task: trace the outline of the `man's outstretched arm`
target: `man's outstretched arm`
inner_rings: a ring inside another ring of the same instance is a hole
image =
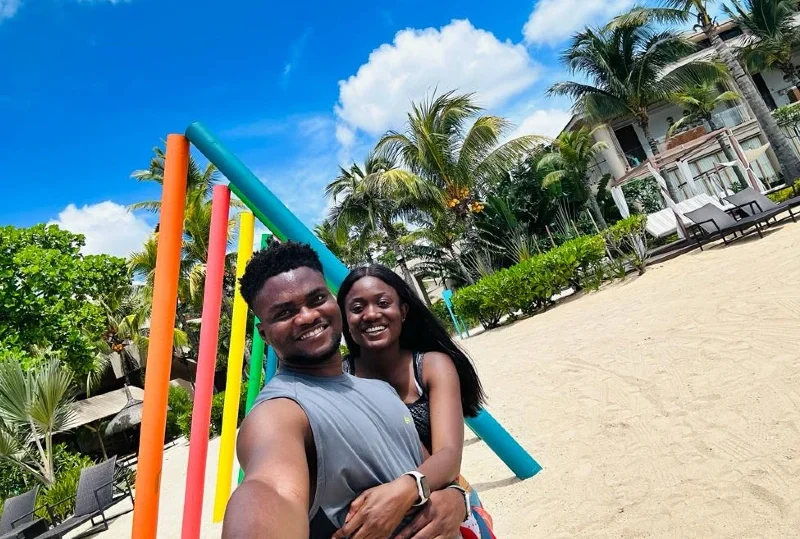
[[[306,442],[310,435],[310,427],[306,416],[298,404],[288,399],[275,399],[256,406],[242,424],[237,443],[237,454],[245,475],[244,480],[230,498],[225,515],[222,539],[309,539],[308,513],[309,509],[310,487]]]

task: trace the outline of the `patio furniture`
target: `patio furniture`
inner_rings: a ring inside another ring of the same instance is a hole
[[[659,211],[647,215],[646,230],[653,238],[660,239],[676,232],[677,228],[675,213],[671,208],[666,208]],[[700,208],[707,204],[713,204],[720,208],[725,209],[716,198],[704,193],[695,196],[676,204],[677,209],[685,216],[686,212]],[[684,223],[687,227],[693,225],[688,219],[684,219]]]
[[[37,485],[36,487],[20,495],[5,500],[2,516],[0,516],[0,539],[21,539],[32,535],[25,535],[34,533],[38,530],[41,531],[47,528],[46,522],[34,517],[35,507],[35,503],[39,488]]]
[[[72,516],[44,533],[37,536],[37,539],[58,538],[88,521],[93,525],[92,532],[108,530],[108,523],[105,512],[108,508],[129,497],[134,500],[127,478],[121,487],[116,486],[115,481],[116,457],[112,458],[101,463],[81,470],[75,501],[75,509]],[[46,508],[51,516],[51,521],[56,522],[51,509],[72,498],[68,498]],[[102,519],[98,522],[94,522],[97,516]]]
[[[757,215],[736,220],[733,216],[713,204],[708,204],[698,209],[684,214],[696,225],[691,228],[694,237],[702,251],[703,243],[716,239],[722,239],[726,245],[751,233],[753,228],[763,238],[761,226],[774,217],[774,213],[768,212]],[[742,208],[734,207],[727,212],[733,212]],[[734,236],[733,240],[728,240],[728,236]],[[737,233],[742,235],[737,237]]]
[[[795,216],[792,210],[793,207],[800,205],[800,197],[794,197],[781,203],[776,203],[763,194],[757,191],[749,187],[724,199],[736,206],[740,207],[744,214],[750,217],[768,212],[774,215],[777,223],[777,215],[787,210],[793,222],[797,222]]]

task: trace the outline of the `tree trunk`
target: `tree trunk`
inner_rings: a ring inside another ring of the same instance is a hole
[[[414,290],[416,290],[415,282],[414,278],[407,265],[397,237],[396,233],[390,223],[384,222],[382,224],[387,236],[388,241],[396,255],[398,265],[400,266],[403,277],[407,284]]]
[[[657,143],[653,137],[649,126],[649,122],[640,120],[639,124],[644,132],[649,145],[654,156],[659,154]],[[667,191],[674,202],[679,202],[679,194],[669,177],[664,177],[667,187]]]
[[[728,162],[733,161],[737,159],[732,149],[728,146],[724,136],[721,134],[717,134],[716,139],[725,157]],[[746,188],[750,184],[745,177],[743,172],[738,166],[734,166],[733,169],[736,176],[741,185]],[[719,128],[714,121],[712,117],[708,117],[706,120],[712,132],[718,130]]]
[[[710,40],[720,58],[728,68],[740,90],[742,95],[754,113],[762,131],[769,141],[783,171],[785,184],[790,185],[800,177],[800,160],[779,128],[748,74],[744,70],[727,45],[718,35],[714,24],[705,24],[703,30]]]
[[[586,184],[586,188],[588,193],[587,204],[589,208],[595,219],[598,226],[601,230],[605,230],[608,226],[605,220],[599,205],[595,194],[591,186],[587,181]]]
[[[473,278],[464,264],[460,256],[456,253],[452,246],[448,246],[447,249],[451,256],[458,266],[462,274],[470,285],[475,283]]]

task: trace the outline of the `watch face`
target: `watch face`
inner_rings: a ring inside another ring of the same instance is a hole
[[[423,493],[423,498],[427,499],[428,498],[430,497],[430,490],[427,479],[424,475],[423,477],[420,478],[420,483]]]

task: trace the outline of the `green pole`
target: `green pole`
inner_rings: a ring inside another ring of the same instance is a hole
[[[245,414],[249,413],[258,394],[262,386],[262,375],[265,350],[265,344],[261,336],[256,327],[259,322],[258,318],[254,316],[254,324],[253,339],[250,360],[250,364],[247,395],[246,399]],[[264,233],[261,237],[260,249],[265,249],[268,245],[272,234]],[[240,485],[244,477],[243,470],[240,469],[238,481]]]

